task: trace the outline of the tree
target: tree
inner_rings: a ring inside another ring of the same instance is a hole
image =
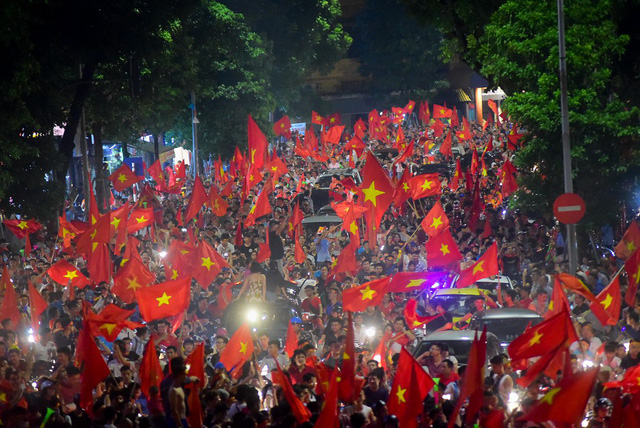
[[[621,33],[611,17],[611,0],[577,0],[565,9],[569,104],[575,193],[583,195],[587,206],[585,226],[600,225],[612,220],[618,213],[622,203],[631,196],[630,190],[640,170],[640,155],[637,123],[640,111],[637,106],[631,104],[617,91],[615,70],[626,49],[630,37]],[[521,168],[523,189],[515,196],[518,205],[549,212],[552,201],[563,192],[562,155],[558,71],[557,16],[553,0],[508,0],[493,14],[480,43],[479,59],[483,66],[481,72],[511,95],[503,104],[512,118],[529,131],[524,140],[524,148],[517,153],[516,165]]]
[[[432,91],[449,86],[444,79],[446,70],[440,58],[442,34],[435,26],[423,26],[413,17],[408,15],[405,6],[396,0],[373,0],[368,2],[358,18],[354,38],[353,53],[362,59],[361,73],[372,76],[372,86],[377,94],[387,97],[392,93],[400,93],[397,101],[406,102],[407,97],[426,98],[431,96]]]

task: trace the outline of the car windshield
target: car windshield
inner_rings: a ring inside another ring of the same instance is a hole
[[[529,323],[533,325],[537,324],[539,321],[538,319],[522,318],[506,318],[502,319],[491,319],[483,320],[483,325],[487,327],[487,331],[493,333],[501,342],[505,343],[505,342],[509,343],[523,333]]]
[[[468,313],[475,300],[481,297],[478,296],[469,295],[439,295],[430,300],[430,304],[434,307],[440,306],[448,312],[454,315],[463,315]]]

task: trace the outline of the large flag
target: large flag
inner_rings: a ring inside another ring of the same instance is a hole
[[[136,297],[142,318],[147,322],[176,315],[182,314],[187,308],[190,302],[191,293],[190,291],[191,277],[167,282],[140,289],[136,291]]]
[[[271,213],[272,209],[269,200],[269,193],[267,189],[263,189],[257,198],[255,203],[252,207],[249,213],[246,218],[244,223],[246,227],[250,227],[254,225],[257,219],[261,217]]]
[[[560,345],[577,341],[578,337],[573,326],[569,313],[565,310],[545,320],[539,324],[526,330],[523,334],[516,338],[508,347],[508,353],[512,360],[517,360],[535,357],[547,354]]]
[[[319,428],[340,428],[338,407],[338,395],[339,389],[338,370],[333,370],[330,378],[321,411],[319,416],[315,423],[314,427]]]
[[[202,182],[200,176],[196,176],[194,182],[188,205],[184,216],[184,220],[185,224],[187,223],[196,216],[204,204],[208,202],[209,198]]]
[[[225,259],[212,247],[207,242],[203,240],[198,246],[195,257],[190,260],[190,270],[195,280],[206,290],[217,277],[222,269],[229,266]]]
[[[82,289],[90,283],[84,274],[74,266],[64,259],[61,259],[48,269],[47,274],[56,282],[63,285],[67,285],[71,282],[71,285]]]
[[[77,352],[78,355],[82,355],[83,369],[81,379],[80,406],[86,411],[91,412],[91,407],[94,402],[93,395],[93,391],[96,386],[111,374],[110,370],[95,342],[88,328],[85,328],[82,332],[82,338],[79,342]]]
[[[392,276],[389,283],[386,288],[387,292],[407,293],[408,292],[418,291],[422,292],[427,287],[433,284],[447,275],[446,273],[438,272],[399,272]]]
[[[365,283],[359,286],[344,290],[342,297],[343,297],[343,308],[345,311],[360,312],[364,311],[367,307],[380,305],[384,296],[389,280],[388,276],[379,279]]]
[[[153,208],[149,207],[150,208],[138,208],[132,211],[128,220],[127,225],[127,233],[131,234],[146,227],[154,225],[154,215]]]
[[[355,377],[356,373],[355,331],[353,323],[352,312],[348,312],[348,318],[347,331],[344,351],[342,356],[341,377],[339,385],[339,399],[346,402],[353,402],[360,393],[360,389],[356,388],[356,381]]]
[[[229,207],[228,203],[223,199],[216,189],[212,186],[209,193],[210,201],[209,199],[209,204],[211,208],[213,214],[219,217],[225,216]]]
[[[393,384],[389,395],[388,404],[389,413],[398,416],[399,426],[405,428],[418,427],[417,418],[423,411],[423,401],[435,384],[433,380],[409,352],[403,347],[400,353],[400,357],[398,361],[398,368],[393,380]]]
[[[254,349],[253,341],[250,329],[248,324],[244,323],[236,331],[231,338],[220,356],[220,361],[229,372],[235,367],[241,366],[246,361],[251,359]]]
[[[605,317],[598,316],[599,321],[602,318],[607,319],[605,324],[614,325],[619,321],[622,300],[618,274],[616,275],[609,285],[602,290],[596,297],[596,302],[591,301],[590,308],[594,314],[604,311]]]
[[[640,228],[635,220],[631,222],[631,223],[623,236],[621,240],[615,247],[615,252],[616,256],[622,259],[627,260],[636,250],[640,249]]]
[[[23,239],[28,235],[37,231],[41,229],[43,225],[32,219],[30,220],[4,220],[3,224],[16,235],[19,239]]]
[[[273,131],[275,135],[279,136],[283,136],[287,139],[291,138],[291,123],[289,117],[286,115],[281,118],[281,119],[274,123],[273,127]]]
[[[110,215],[106,214],[98,219],[94,224],[90,225],[86,231],[76,237],[76,251],[80,253],[89,254],[95,251],[98,244],[106,244],[110,242],[111,236],[111,232]]]
[[[96,247],[94,247],[88,257],[87,269],[89,271],[92,282],[96,284],[103,281],[108,282],[110,281],[113,270],[113,265],[108,244],[98,243]]]
[[[444,107],[440,105],[434,104],[433,107],[433,117],[434,119],[443,118],[451,118],[453,112],[450,108]]]
[[[429,267],[442,266],[447,266],[462,259],[462,256],[453,237],[449,231],[445,229],[438,235],[430,238],[426,243],[427,261]]]
[[[265,136],[259,128],[253,118],[249,114],[248,119],[248,156],[250,164],[259,169],[261,169],[264,164],[267,152],[268,142]]]
[[[470,267],[461,271],[460,276],[456,284],[457,289],[469,286],[481,279],[500,274],[499,273],[498,256],[497,244],[495,241],[478,260]]]
[[[111,291],[115,294],[125,303],[132,303],[135,299],[135,294],[138,289],[150,286],[156,279],[156,275],[150,272],[138,257],[133,257],[119,270],[114,277],[114,285]]]
[[[628,277],[628,287],[625,296],[625,301],[630,307],[634,307],[635,303],[638,286],[640,282],[640,250],[635,250],[631,256],[625,263],[625,269],[627,273]]]
[[[441,192],[441,183],[436,172],[432,174],[424,174],[413,177],[409,180],[409,185],[412,191],[412,199],[417,200],[426,197],[439,195]]]
[[[0,309],[0,320],[11,319],[13,323],[13,329],[17,328],[21,316],[18,308],[18,304],[14,287],[6,264],[2,272],[2,278],[0,278],[0,285],[4,292],[4,297]]]
[[[389,177],[388,173],[380,164],[371,152],[367,152],[365,165],[363,169],[363,180],[360,188],[364,196],[363,206],[373,211],[373,219],[375,227],[378,227],[383,216],[392,201],[394,191],[394,187]]]
[[[519,420],[538,422],[550,421],[571,424],[578,424],[582,419],[586,406],[588,400],[591,394],[599,370],[598,366],[586,371],[577,373],[571,376],[562,379],[558,384],[553,387],[535,404],[530,409],[525,415],[519,418]]]
[[[358,269],[356,257],[356,253],[359,243],[355,240],[351,240],[347,246],[343,248],[334,263],[330,270],[328,275],[331,277],[343,272],[348,272],[355,273]]]
[[[441,232],[449,227],[449,220],[445,213],[440,201],[436,201],[436,202],[421,223],[421,226],[426,233],[429,237],[433,237],[441,233]]]
[[[136,176],[127,164],[122,164],[119,168],[114,171],[108,178],[113,184],[114,189],[119,192],[121,192],[127,188],[140,181],[141,177]]]
[[[150,393],[149,391],[152,386],[159,388],[163,377],[163,373],[155,347],[153,336],[151,336],[145,347],[139,372],[140,384],[142,392],[144,393],[146,397],[150,397]]]
[[[135,311],[134,309],[130,310],[123,309],[113,304],[108,304],[98,315],[91,311],[87,311],[84,321],[84,323],[90,331],[93,336],[103,336],[107,341],[111,342],[115,341],[120,333],[124,328],[133,329],[143,327],[143,324],[138,323],[127,320]]]

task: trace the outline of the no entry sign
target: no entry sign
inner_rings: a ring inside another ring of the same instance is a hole
[[[553,209],[555,217],[563,224],[574,224],[580,221],[583,217],[585,213],[585,202],[580,196],[574,193],[566,193],[560,196],[554,201]]]

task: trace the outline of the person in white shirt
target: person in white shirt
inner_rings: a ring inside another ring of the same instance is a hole
[[[589,350],[593,355],[597,355],[599,349],[602,345],[602,341],[597,337],[596,338],[595,333],[591,324],[587,322],[581,325],[581,338],[587,339],[589,342]],[[570,346],[570,350],[573,354],[577,352],[579,346],[579,342],[575,342]]]
[[[56,347],[53,341],[53,336],[51,330],[47,327],[42,327],[39,332],[40,336],[40,340],[34,343],[34,361],[45,361],[52,362],[56,355]]]
[[[229,238],[230,238],[228,234],[225,233],[221,235],[221,242],[217,247],[216,249],[218,253],[224,257],[225,259],[229,257],[227,256],[235,251],[235,246],[229,242]]]
[[[367,327],[363,324],[363,314],[364,313],[360,312],[355,313],[353,318],[354,336],[355,343],[356,347],[361,347],[365,346],[365,343],[368,343],[369,339],[366,334]]]

